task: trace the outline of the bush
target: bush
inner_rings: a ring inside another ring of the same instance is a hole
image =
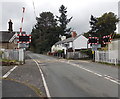
[[[63,53],[65,52],[62,50],[59,50],[56,52],[60,54]]]

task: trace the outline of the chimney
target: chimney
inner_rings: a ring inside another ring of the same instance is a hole
[[[13,30],[12,24],[13,24],[11,20],[11,18],[9,22],[8,21],[9,26],[8,31],[10,32],[14,31]]]
[[[74,30],[72,33],[72,37],[74,38],[78,35],[77,34]]]

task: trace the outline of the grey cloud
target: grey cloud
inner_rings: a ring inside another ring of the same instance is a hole
[[[53,0],[50,1],[52,2],[47,2],[49,1],[45,0],[40,2],[39,3],[35,1],[36,13],[37,17],[41,12],[48,11],[52,12],[55,15],[59,15],[59,11],[58,11],[61,4],[64,4],[67,8],[68,14],[67,12],[68,16],[69,17],[73,16],[73,18],[69,25],[68,26],[72,28],[80,34],[81,33],[86,32],[88,31],[90,27],[89,26],[89,22],[90,16],[91,14],[97,17],[101,16],[103,13],[112,11],[113,12],[116,14],[117,14],[117,6],[118,0],[115,0],[110,2],[108,1],[106,2],[99,0],[95,2],[92,2],[93,0],[89,3],[88,2],[84,2],[84,3],[79,1],[79,0],[74,4],[73,0],[69,0],[68,3],[63,0],[58,0],[58,2]],[[30,33],[32,29],[32,28],[35,24],[35,22],[36,22],[34,13],[33,9],[32,2],[29,2],[29,5],[28,2],[5,2],[3,3],[2,4],[2,26],[3,30],[7,30],[7,23],[10,18],[13,20],[14,24],[14,28],[15,30],[19,30],[21,22],[22,14],[22,7],[25,6],[26,8],[24,19],[23,30],[24,30],[28,33]]]

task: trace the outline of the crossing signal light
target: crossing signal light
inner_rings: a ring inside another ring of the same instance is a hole
[[[31,43],[31,35],[23,34],[18,34],[17,37],[17,43]]]
[[[109,44],[110,43],[112,39],[111,35],[106,35],[108,36],[103,36],[101,39],[97,37],[89,37],[88,44],[98,44],[100,39],[100,42],[102,39],[103,44]]]
[[[98,37],[89,37],[88,43],[91,44],[98,44],[98,39],[99,41]]]
[[[29,36],[19,36],[19,41],[22,42],[28,42],[29,40]]]
[[[107,36],[103,36],[103,44],[107,44],[111,42],[111,36],[109,35]]]

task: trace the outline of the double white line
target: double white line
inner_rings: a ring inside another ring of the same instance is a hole
[[[105,78],[105,79],[115,83],[119,85],[120,85],[120,80],[107,75],[103,75],[99,73],[96,73],[96,72],[83,67],[74,63],[72,63],[68,61],[67,62],[65,61],[59,61],[62,62],[67,63],[74,66],[82,69],[93,74],[97,75],[97,76]]]

